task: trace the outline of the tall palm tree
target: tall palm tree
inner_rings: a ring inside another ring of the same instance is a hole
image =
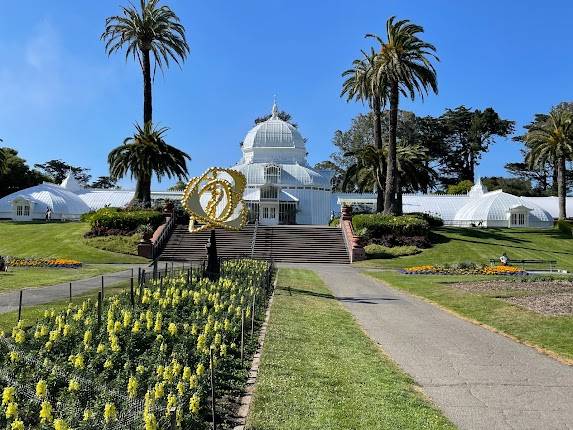
[[[388,95],[390,118],[387,167],[384,202],[384,212],[395,214],[399,212],[396,204],[397,182],[397,171],[396,148],[399,99],[401,95],[414,100],[417,94],[423,98],[431,89],[434,93],[438,92],[436,71],[430,60],[440,61],[435,54],[437,48],[419,38],[418,34],[424,32],[423,27],[413,24],[408,20],[395,21],[395,16],[387,19],[386,28],[386,41],[374,34],[367,34],[366,37],[376,39],[381,47],[376,56],[376,65],[372,77],[378,85],[388,86]]]
[[[524,138],[526,145],[529,149],[526,159],[530,167],[540,166],[549,161],[553,163],[557,169],[558,196],[559,204],[559,219],[566,219],[566,161],[573,159],[573,114],[568,110],[562,107],[557,107],[552,110],[547,118],[542,122],[536,122],[528,127],[527,133]]]
[[[185,29],[178,17],[168,6],[158,6],[159,0],[140,0],[140,11],[132,4],[126,7],[122,7],[122,15],[107,17],[104,31],[100,37],[106,44],[106,50],[109,56],[125,47],[126,60],[131,56],[139,62],[143,73],[144,91],[144,106],[143,123],[152,122],[152,78],[151,65],[153,59],[154,74],[157,67],[163,71],[169,64],[171,60],[180,65],[186,58],[190,50],[185,35]]]
[[[354,184],[357,188],[350,191],[356,191],[363,192],[367,190],[378,189],[383,189],[384,182],[385,164],[385,160],[386,154],[384,148],[379,149],[373,145],[369,144],[354,151],[349,151],[344,154],[347,157],[353,157],[356,161],[348,167],[344,175],[341,189],[346,190],[350,184]]]
[[[110,174],[113,179],[119,179],[126,176],[129,171],[131,176],[137,180],[136,190],[133,200],[142,203],[145,207],[149,207],[151,202],[151,185],[152,175],[155,174],[160,181],[163,175],[169,178],[176,177],[180,180],[185,179],[188,173],[186,163],[190,158],[188,154],[166,143],[164,139],[164,134],[168,129],[164,127],[160,128],[154,128],[151,122],[147,122],[143,128],[136,124],[136,132],[133,136],[126,138],[122,144],[111,151],[108,156],[108,162],[110,166]]]
[[[5,168],[6,158],[7,158],[3,148],[0,147],[0,174],[4,172]],[[2,138],[1,140],[0,138],[0,142],[3,142]]]
[[[362,52],[363,58],[354,60],[352,68],[343,72],[342,76],[346,78],[342,86],[341,97],[346,96],[347,101],[354,100],[367,102],[373,113],[374,119],[374,133],[375,148],[380,151],[383,149],[381,122],[381,109],[385,99],[386,87],[379,81],[372,79],[376,62],[376,54],[371,47],[370,53]],[[376,212],[382,212],[384,204],[384,181],[375,183],[377,196]]]

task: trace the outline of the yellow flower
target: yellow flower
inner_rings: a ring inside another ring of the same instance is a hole
[[[170,393],[168,396],[167,401],[166,415],[167,414],[169,414],[171,408],[175,407],[176,405],[176,401],[177,399],[175,395]]]
[[[91,330],[86,330],[83,337],[83,342],[86,349],[88,349],[90,345],[92,338],[92,334]]]
[[[136,368],[136,372],[139,374],[143,374],[145,370],[145,367],[142,365],[138,365]]]
[[[101,343],[99,343],[97,348],[96,351],[99,354],[104,353],[106,349],[105,345],[104,345]]]
[[[206,347],[206,337],[204,334],[200,334],[197,341],[197,348],[199,351],[203,351]]]
[[[157,333],[161,333],[162,327],[162,316],[161,312],[158,312],[156,315],[155,323],[154,327],[154,331]]]
[[[41,405],[41,409],[39,415],[41,423],[45,424],[51,422],[53,418],[52,415],[52,407],[49,401],[43,401]]]
[[[133,325],[132,329],[132,333],[137,333],[139,332],[141,328],[141,325],[140,321],[137,320]]]
[[[177,332],[177,325],[175,323],[171,322],[168,327],[168,331],[171,335],[172,336],[176,336]]]
[[[24,330],[18,328],[14,328],[12,337],[16,343],[23,343],[25,340],[25,334]]]
[[[129,379],[127,387],[128,397],[133,398],[137,396],[138,383],[137,379],[133,376],[132,375]]]
[[[106,424],[108,424],[112,421],[117,419],[117,410],[114,404],[112,403],[106,403],[104,407],[104,420]]]
[[[164,384],[162,383],[156,383],[155,386],[154,391],[154,395],[156,399],[159,399],[163,397],[164,393]]]
[[[197,375],[191,375],[189,379],[189,382],[190,388],[196,388],[198,385],[198,379]]]
[[[85,368],[85,364],[83,355],[81,354],[77,354],[75,357],[73,362],[74,366],[75,367],[79,369],[83,369]]]
[[[158,426],[156,418],[154,414],[150,413],[144,413],[145,430],[158,430]]]
[[[15,351],[11,351],[9,354],[9,358],[12,363],[13,363],[17,362],[19,358],[19,354]]]
[[[75,392],[79,390],[80,386],[79,382],[75,379],[71,379],[69,382],[68,389],[69,392]]]
[[[6,405],[14,400],[15,391],[14,387],[9,386],[4,388],[2,395],[2,406]]]
[[[182,397],[185,391],[185,384],[181,381],[179,381],[176,387],[179,395]]]
[[[199,410],[200,406],[200,398],[198,394],[196,392],[191,398],[190,400],[189,407],[190,412],[194,414],[197,414]]]
[[[45,347],[46,351],[50,352],[53,346],[53,342],[51,341],[47,341],[45,344],[44,349]]]
[[[184,380],[188,380],[189,379],[191,375],[191,371],[189,367],[187,366],[185,366],[183,370],[183,374],[182,377]]]
[[[6,419],[13,419],[17,418],[18,414],[18,407],[17,403],[13,402],[11,402],[7,405],[5,413]]]
[[[10,427],[10,430],[25,430],[24,424],[23,421],[19,420],[14,420],[16,421],[13,421]]]
[[[113,367],[113,365],[112,360],[108,358],[104,363],[104,367],[105,369],[109,369]]]
[[[83,421],[87,421],[91,419],[93,417],[94,413],[89,409],[85,409],[83,413]]]
[[[121,349],[119,345],[119,341],[118,337],[114,335],[110,335],[109,339],[112,352],[119,352]]]
[[[41,379],[37,382],[36,387],[36,394],[38,398],[45,398],[47,394],[47,384],[45,380]]]
[[[67,424],[64,420],[60,419],[56,419],[54,422],[54,430],[69,430],[69,428]]]
[[[63,336],[65,337],[69,335],[71,331],[71,326],[69,324],[65,324],[63,328]]]
[[[203,363],[199,363],[196,368],[196,372],[197,376],[200,376],[204,374],[205,370],[205,365],[204,367]]]

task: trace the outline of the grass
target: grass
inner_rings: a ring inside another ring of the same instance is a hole
[[[278,276],[278,285],[272,305],[270,322],[267,333],[252,406],[246,426],[250,430],[295,429],[436,429],[454,429],[448,420],[417,391],[412,380],[396,367],[364,333],[346,310],[337,302],[313,271],[295,269],[281,269]]]
[[[9,272],[0,272],[0,293],[15,289],[30,288],[56,284],[84,279],[108,273],[124,270],[127,267],[120,265],[116,265],[112,266],[106,265],[88,264],[78,269],[46,268],[9,268]]]
[[[557,260],[557,267],[573,272],[573,240],[556,229],[545,230],[535,229],[478,229],[443,227],[434,230],[431,237],[435,243],[433,247],[417,255],[405,256],[389,260],[372,259],[357,264],[362,267],[373,268],[397,268],[425,264],[433,264],[456,263],[468,261],[487,264],[491,258],[497,258],[506,252],[510,259],[536,259]]]
[[[89,224],[80,222],[69,222],[65,223],[55,222],[50,223],[38,222],[21,222],[1,221],[0,226],[0,255],[7,255],[19,257],[49,257],[66,258],[79,260],[83,263],[135,263],[146,262],[143,258],[131,255],[127,255],[95,248],[88,245],[83,236],[89,229]]]
[[[368,272],[371,276],[384,281],[391,286],[432,301],[462,316],[487,325],[529,344],[554,353],[560,357],[573,362],[573,316],[545,316],[505,302],[497,297],[502,297],[504,293],[496,292],[485,294],[471,293],[446,285],[451,282],[472,281],[487,279],[491,280],[493,277],[421,275],[405,275],[392,271],[384,272]]]
[[[23,307],[21,317],[25,325],[33,325],[39,318],[43,316],[44,311],[53,309],[57,312],[66,308],[70,302],[69,300],[63,300],[30,307]],[[13,311],[0,314],[0,330],[8,332],[16,325],[18,313],[17,311]],[[112,287],[106,288],[105,293],[106,297],[121,293],[129,284],[125,282]],[[93,291],[95,292],[79,295],[73,298],[71,302],[77,304],[81,303],[88,298],[97,298],[98,289]]]
[[[137,247],[141,237],[138,233],[130,236],[103,236],[84,239],[85,242],[88,246],[100,249],[117,253],[133,255],[137,255]]]

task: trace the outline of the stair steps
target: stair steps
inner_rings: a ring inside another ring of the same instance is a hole
[[[259,226],[253,256],[257,258],[271,258],[277,262],[332,263],[349,263],[348,256],[341,229],[324,226]],[[159,260],[173,260],[178,261],[201,260],[206,258],[206,245],[210,236],[210,231],[190,233],[187,225],[177,225],[174,230],[161,255]],[[216,235],[218,255],[222,257],[229,257],[250,256],[254,226],[249,224],[243,230],[236,232],[217,229]]]

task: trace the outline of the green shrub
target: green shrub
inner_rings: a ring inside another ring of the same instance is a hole
[[[420,212],[414,212],[412,213],[408,213],[408,215],[417,217],[424,220],[428,223],[430,227],[440,227],[444,225],[444,223],[442,219],[438,216]]]
[[[376,238],[380,238],[385,235],[414,236],[427,236],[429,232],[429,223],[419,217],[410,215],[396,216],[381,214],[367,214],[355,215],[352,220],[355,231],[363,233],[362,236],[367,239]]]
[[[564,220],[558,220],[556,224],[557,228],[562,232],[567,235],[571,237],[573,237],[573,225],[570,221]]]
[[[393,247],[389,248],[382,245],[371,244],[364,247],[367,257],[370,258],[385,259],[394,258],[402,256],[413,255],[417,254],[421,252],[421,250],[414,246],[403,246]]]
[[[139,226],[149,224],[155,229],[163,222],[163,216],[160,212],[149,210],[121,210],[114,208],[103,208],[91,214],[87,219],[92,229],[98,229],[132,231],[136,230]]]
[[[339,227],[340,223],[340,219],[339,217],[335,217],[337,218],[333,218],[329,223],[329,226],[335,227]]]

